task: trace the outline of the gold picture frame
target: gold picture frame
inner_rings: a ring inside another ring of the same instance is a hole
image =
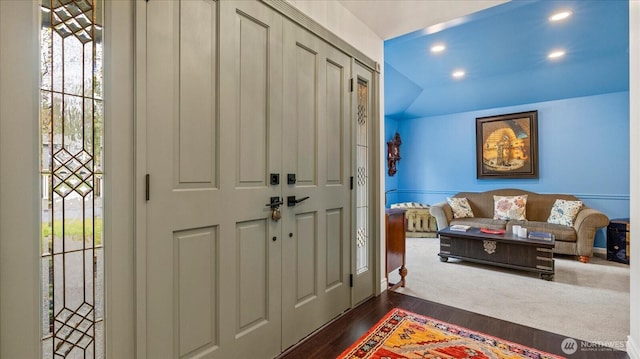
[[[537,120],[538,116],[537,111],[532,111],[476,118],[477,179],[497,178],[538,178],[538,171]]]

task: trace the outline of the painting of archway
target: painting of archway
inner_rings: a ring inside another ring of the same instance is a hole
[[[538,178],[537,145],[537,111],[525,112],[487,117],[476,118],[477,179],[488,178]]]

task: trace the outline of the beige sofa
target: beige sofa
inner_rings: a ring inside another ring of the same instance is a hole
[[[548,223],[547,220],[556,198],[571,201],[580,200],[574,196],[562,194],[539,194],[517,189],[501,189],[484,192],[461,192],[452,197],[466,197],[473,211],[474,218],[454,218],[452,209],[447,202],[433,204],[430,209],[431,214],[436,218],[439,229],[455,224],[469,225],[473,227],[484,227],[494,229],[505,229],[510,232],[513,225],[519,225],[526,228],[530,231],[537,231],[550,232],[555,235],[556,241],[554,253],[577,255],[579,260],[586,263],[593,255],[593,247],[595,235],[597,230],[608,225],[609,221],[608,217],[598,210],[585,206],[579,212],[572,227],[564,225]],[[526,205],[526,220],[501,220],[493,219],[494,209],[494,195],[501,196],[512,196],[528,194]]]

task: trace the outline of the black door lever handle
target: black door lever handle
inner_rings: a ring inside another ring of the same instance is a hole
[[[270,203],[266,204],[266,206],[272,208],[270,209],[275,209],[279,207],[283,203],[280,197],[271,197],[270,199]]]
[[[311,197],[308,196],[298,199],[297,200],[295,196],[288,196],[287,199],[287,206],[290,207],[295,206],[296,204],[306,200]]]

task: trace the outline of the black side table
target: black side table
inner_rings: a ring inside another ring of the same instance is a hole
[[[614,261],[622,263],[629,264],[630,260],[630,223],[629,218],[622,218],[618,219],[612,219],[607,228],[607,260]]]

